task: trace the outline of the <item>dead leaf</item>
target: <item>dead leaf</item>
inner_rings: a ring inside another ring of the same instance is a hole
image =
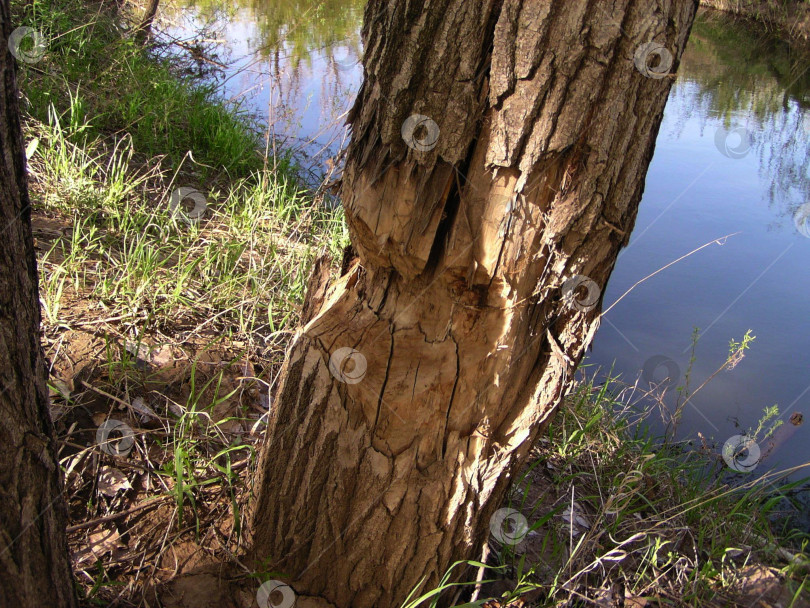
[[[132,400],[130,404],[133,410],[140,414],[142,422],[152,419],[159,420],[158,415],[147,405],[142,397],[137,397]]]
[[[757,564],[752,564],[739,570],[737,583],[733,591],[735,596],[739,597],[740,605],[785,607],[792,604],[792,595],[776,570]]]
[[[585,516],[584,510],[579,503],[573,502],[573,517],[572,514],[572,510],[570,506],[565,509],[562,514],[563,520],[570,524],[574,523],[572,533],[575,537],[584,530],[590,529],[591,525],[587,518]]]
[[[629,589],[625,589],[625,595],[624,604],[625,608],[645,608],[649,606],[649,602],[645,598],[638,596],[634,595]]]
[[[125,491],[133,488],[128,479],[124,473],[118,469],[110,467],[102,467],[98,480],[98,488],[101,493],[109,497],[114,497],[120,491]]]
[[[151,345],[144,342],[138,342],[127,340],[124,346],[125,349],[135,360],[136,367],[145,367],[149,364],[162,367],[167,366],[174,361],[174,354],[170,345],[165,344],[161,345]]]
[[[178,417],[181,417],[185,414],[185,410],[181,406],[170,400],[168,400],[167,403],[168,410],[174,415]]]
[[[125,349],[129,354],[137,359],[140,359],[144,361],[149,361],[152,355],[153,350],[151,346],[143,342],[136,342],[128,340],[125,343]]]
[[[127,546],[121,541],[119,531],[114,527],[110,529],[105,529],[99,527],[96,532],[91,533],[88,538],[88,544],[77,551],[73,554],[73,558],[76,565],[80,565],[89,562],[93,562],[103,557],[105,554],[114,552]]]
[[[174,361],[174,356],[171,347],[168,345],[163,345],[152,350],[151,357],[151,362],[156,365],[161,366],[165,366]]]
[[[92,414],[92,418],[94,425],[98,427],[106,421],[108,417],[108,413],[102,411],[100,412],[95,412]]]

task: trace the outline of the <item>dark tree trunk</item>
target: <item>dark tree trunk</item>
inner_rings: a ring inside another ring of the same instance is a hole
[[[71,607],[76,605],[65,535],[67,517],[62,492],[61,472],[55,458],[56,448],[48,406],[46,372],[39,339],[40,316],[37,271],[32,234],[15,71],[8,44],[11,29],[8,0],[0,0],[0,210],[0,606],[19,608],[50,606]]]
[[[343,202],[357,259],[329,289],[308,303],[309,320],[293,341],[273,407],[256,483],[258,495],[253,515],[253,556],[273,570],[286,573],[300,600],[312,597],[312,605],[397,607],[422,578],[429,589],[455,560],[476,558],[513,475],[554,413],[598,327],[602,291],[632,230],[672,78],[687,40],[697,0],[619,0],[609,3],[580,0],[370,0],[364,13],[365,79],[351,116],[352,134],[343,186]]]
[[[142,44],[146,42],[151,34],[151,26],[157,14],[160,0],[148,0],[143,19],[136,30],[136,40]]]

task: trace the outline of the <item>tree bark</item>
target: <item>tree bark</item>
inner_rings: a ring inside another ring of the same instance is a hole
[[[144,12],[144,16],[136,29],[136,41],[141,44],[145,44],[151,34],[151,28],[154,20],[157,14],[160,0],[148,0],[148,2]]]
[[[456,559],[475,559],[512,478],[560,403],[575,370],[598,327],[603,289],[632,230],[672,78],[687,40],[697,6],[696,0],[619,0],[609,3],[580,0],[369,0],[363,25],[365,79],[350,117],[352,134],[341,197],[357,258],[333,284],[292,343],[274,404],[256,481],[258,495],[253,514],[253,557],[268,567],[284,573],[299,597],[338,607],[397,606],[421,580],[430,589]],[[673,67],[637,59],[653,41],[668,49]]]
[[[55,458],[56,446],[49,412],[45,367],[39,339],[40,317],[37,270],[31,226],[23,141],[20,124],[15,71],[7,40],[12,30],[7,0],[0,0],[0,216],[0,398],[0,566],[0,605],[22,608],[48,606],[71,607],[76,605],[65,534],[67,514],[62,494],[61,472]]]

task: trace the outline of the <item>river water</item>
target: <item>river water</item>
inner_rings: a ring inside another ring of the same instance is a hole
[[[740,340],[748,330],[757,338],[736,367],[719,373],[687,402],[677,434],[684,439],[701,434],[719,448],[729,437],[757,427],[766,407],[777,405],[781,422],[795,412],[810,415],[810,156],[810,64],[790,48],[745,25],[718,14],[700,14],[667,106],[631,245],[622,252],[604,296],[605,315],[584,373],[602,375],[611,368],[623,383],[659,384],[670,376],[676,378],[663,400],[672,409],[690,366],[693,331],[698,335],[689,381],[694,391],[727,360],[730,339]],[[342,121],[362,80],[360,30],[363,2],[355,0],[238,0],[189,0],[167,15],[175,25],[169,31],[180,38],[212,40],[220,62],[228,66],[219,76],[225,96],[262,117],[275,135],[309,159],[314,175],[324,172],[346,136]],[[795,466],[810,461],[809,422],[759,465],[760,471]],[[638,285],[614,306],[615,301],[638,281],[708,243],[712,243]],[[641,399],[637,407],[650,407],[650,399]],[[654,429],[661,419],[657,414],[650,418]]]

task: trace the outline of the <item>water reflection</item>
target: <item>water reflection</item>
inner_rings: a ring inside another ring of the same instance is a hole
[[[624,379],[670,386],[664,405],[672,410],[678,401],[676,389],[690,383],[692,391],[715,373],[729,355],[729,341],[752,329],[757,339],[736,367],[720,371],[685,407],[680,437],[703,435],[719,444],[746,429],[756,429],[767,408],[777,403],[783,422],[794,412],[810,413],[810,356],[808,352],[810,293],[810,247],[808,223],[810,203],[810,132],[810,64],[808,58],[740,23],[715,13],[702,13],[697,20],[667,107],[636,228],[607,288],[605,302],[608,306],[637,281],[704,244],[724,235],[736,235],[711,245],[642,284],[605,316],[590,361],[622,374]],[[806,427],[802,426],[762,463],[756,473],[810,461]],[[690,339],[694,326],[700,327],[693,366]]]
[[[704,117],[703,126],[720,121],[726,130],[742,129],[741,138],[751,144],[750,153],[758,156],[760,177],[765,184],[768,201],[780,216],[794,215],[801,203],[810,200],[810,65],[808,54],[795,51],[787,44],[769,37],[744,22],[716,13],[708,12],[701,15],[694,27],[672,96],[670,106],[679,109],[677,121],[681,123],[696,115]]]
[[[179,0],[176,6],[182,9],[194,8],[197,16],[209,20],[248,21],[257,28],[258,44],[255,48],[267,57],[275,57],[281,48],[285,50],[285,59],[292,65],[308,61],[313,51],[330,49],[336,45],[349,47],[357,55],[360,49],[360,26],[365,0]]]
[[[224,52],[228,66],[222,87],[228,98],[246,105],[263,118],[275,136],[295,152],[307,155],[312,161],[313,180],[329,167],[329,157],[334,156],[345,141],[343,118],[353,99],[362,77],[360,29],[364,0],[179,0],[174,6],[173,21],[179,25],[171,33],[180,36],[189,36],[201,31],[226,40]]]

